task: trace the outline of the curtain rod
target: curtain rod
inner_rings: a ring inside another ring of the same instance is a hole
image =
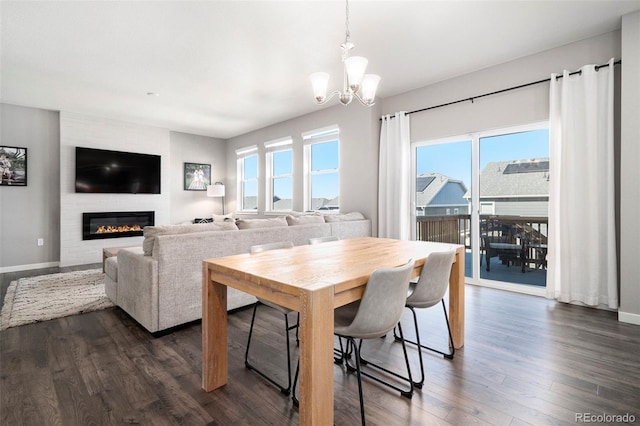
[[[516,86],[500,90],[471,97],[434,106],[424,108],[407,112],[407,115],[439,108],[459,103],[470,101],[473,103],[475,99],[477,99],[518,89],[546,82],[550,82],[552,78],[549,78],[540,80]],[[609,67],[608,63],[600,65],[596,65],[595,69],[597,72],[600,68]],[[569,73],[569,75],[581,74],[582,70],[580,70]],[[622,60],[614,61],[614,65],[620,65]],[[563,78],[563,75],[559,75],[555,78],[558,79]],[[379,121],[383,121],[381,117]],[[392,115],[391,118],[395,118]]]

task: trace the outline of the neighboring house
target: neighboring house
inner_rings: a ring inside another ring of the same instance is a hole
[[[314,211],[320,210],[323,211],[335,211],[339,210],[339,201],[340,201],[339,197],[336,197],[332,199],[322,198],[313,198],[312,203],[311,210]]]
[[[468,214],[468,209],[469,201],[464,198],[467,191],[465,184],[461,180],[454,179],[438,173],[419,174],[416,179],[416,216],[436,216],[447,215]]]
[[[511,215],[548,217],[549,189],[549,158],[534,159],[516,160],[487,163],[480,175],[480,214],[491,215]],[[465,199],[470,199],[471,195],[469,190],[465,195]]]
[[[274,196],[273,201],[273,210],[276,211],[288,211],[292,210],[292,199],[288,198],[289,199],[282,199],[277,196]]]
[[[312,199],[312,211],[332,211],[339,210],[339,196],[332,199],[322,198],[316,198]],[[275,211],[289,211],[293,209],[292,199],[281,199],[275,195],[273,209]],[[257,200],[255,196],[247,196],[245,199],[245,210],[257,210]]]

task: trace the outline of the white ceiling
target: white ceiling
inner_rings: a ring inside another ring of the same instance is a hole
[[[2,1],[0,6],[1,32],[1,102],[71,112],[158,126],[173,130],[225,139],[320,109],[313,102],[308,75],[316,70],[331,73],[330,90],[343,84],[339,45],[344,39],[345,1],[104,1]],[[368,71],[382,75],[378,97],[385,97],[620,28],[621,15],[640,9],[640,1],[376,1],[350,0],[351,40],[357,45],[353,53],[369,58]],[[349,108],[363,108],[355,103]]]

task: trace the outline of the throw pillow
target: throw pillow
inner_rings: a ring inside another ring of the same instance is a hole
[[[346,221],[363,220],[366,218],[359,212],[352,212],[344,214],[333,214],[325,215],[324,218],[326,222],[337,222]]]
[[[225,215],[213,214],[212,215],[213,222],[217,223],[224,222],[234,222],[234,213],[229,213]]]
[[[310,214],[306,215],[296,215],[298,216],[288,215],[286,216],[286,220],[289,226],[301,225],[305,224],[314,223],[324,223],[325,221],[324,217],[319,214]]]
[[[240,230],[245,229],[253,229],[260,228],[275,227],[288,226],[287,220],[283,217],[275,217],[277,218],[259,219],[241,219],[237,220],[236,224]]]
[[[225,222],[221,223],[211,223],[199,224],[152,226],[145,226],[143,229],[143,234],[144,238],[142,247],[145,255],[149,257],[152,253],[155,241],[155,237],[163,235],[167,235],[184,234],[207,231],[217,231],[238,230],[238,227],[232,222]]]

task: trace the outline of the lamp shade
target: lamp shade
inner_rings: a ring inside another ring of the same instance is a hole
[[[368,62],[366,58],[358,56],[354,56],[348,58],[344,61],[346,70],[348,77],[348,82],[349,86],[353,91],[357,91],[361,85],[362,81]]]
[[[368,104],[372,104],[374,100],[379,82],[380,80],[380,76],[373,74],[366,74],[363,79],[362,86],[362,94],[361,96],[364,102]]]
[[[207,186],[207,196],[212,197],[224,197],[225,195],[225,186],[222,184],[213,184],[215,185],[211,185]]]
[[[330,77],[328,73],[324,72],[311,73],[310,78],[314,93],[314,97],[317,102],[322,102],[326,97],[329,77]]]

